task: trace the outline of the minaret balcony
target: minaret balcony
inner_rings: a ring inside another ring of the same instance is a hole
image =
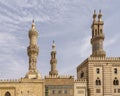
[[[39,52],[39,47],[36,45],[31,45],[27,48],[28,54],[28,55],[35,54],[39,55],[38,54]]]
[[[104,35],[101,36],[95,36],[92,38],[91,39],[91,45],[94,41],[102,39],[103,41],[105,37],[104,36]]]
[[[54,64],[55,63],[56,65],[57,61],[56,59],[51,59],[50,62],[50,64]]]

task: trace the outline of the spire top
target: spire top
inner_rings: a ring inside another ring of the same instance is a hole
[[[53,39],[52,50],[53,51],[55,51],[55,46],[56,48],[55,42]]]
[[[54,43],[55,43],[54,39],[53,42]]]
[[[34,18],[32,22],[33,24],[34,22]]]
[[[101,9],[100,8],[99,13],[101,13]]]
[[[33,18],[32,25],[32,29],[36,28],[35,27],[34,19]]]
[[[94,10],[93,18],[94,22],[96,19],[97,13],[96,15],[96,10]]]
[[[94,14],[96,14],[96,10],[94,10]]]
[[[98,17],[98,21],[101,21],[102,16],[101,9],[99,11]]]

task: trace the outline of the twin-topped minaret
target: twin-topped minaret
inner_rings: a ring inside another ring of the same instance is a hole
[[[29,58],[29,70],[27,74],[26,73],[26,78],[33,79],[37,79],[41,78],[41,77],[38,71],[37,70],[36,66],[37,62],[38,52],[39,54],[39,48],[37,44],[38,32],[35,27],[34,20],[33,20],[31,28],[29,31],[29,35],[28,33],[30,41],[29,45],[30,44],[27,49],[27,51]]]
[[[50,62],[51,66],[51,72],[50,70],[49,75],[53,75],[51,76],[55,75],[58,75],[58,71],[56,69],[57,62],[56,55],[56,46],[54,41],[53,41],[51,54],[51,58]]]
[[[92,48],[92,53],[91,57],[105,57],[106,55],[106,53],[103,48],[103,42],[105,37],[103,31],[103,25],[104,23],[101,18],[102,18],[101,10],[99,10],[98,19],[97,21],[96,19],[97,15],[95,10],[93,16],[93,22],[91,27],[92,29],[92,36],[91,40]]]

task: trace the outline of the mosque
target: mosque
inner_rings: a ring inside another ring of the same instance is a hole
[[[43,78],[42,78],[40,73],[38,71],[36,66],[37,62],[37,58],[39,53],[39,47],[37,43],[38,33],[37,29],[36,29],[34,21],[32,23],[31,29],[30,29],[28,34],[29,38],[29,45],[27,48],[27,52],[29,59],[29,66],[28,71],[23,78],[20,78],[16,80],[0,80],[0,96],[120,96],[120,87],[119,83],[120,79],[120,57],[106,57],[106,53],[103,45],[105,37],[103,29],[104,22],[102,20],[102,14],[100,10],[98,14],[97,15],[95,10],[93,16],[93,21],[91,26],[92,32],[91,40],[92,50],[92,54],[76,67],[77,73],[77,78],[75,81],[74,76],[70,75],[59,75],[59,74],[56,67],[57,65],[56,50],[56,46],[54,41],[53,41],[51,53],[51,58],[50,62],[51,68],[48,75]]]

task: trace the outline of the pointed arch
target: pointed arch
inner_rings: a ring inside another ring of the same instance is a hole
[[[10,92],[7,91],[5,94],[5,96],[11,96]]]
[[[114,74],[117,74],[117,68],[114,68]]]
[[[81,78],[85,77],[84,76],[84,72],[82,71],[80,75]]]
[[[97,86],[101,85],[101,80],[98,78],[97,78],[95,83],[96,83]]]
[[[115,79],[113,81],[113,85],[119,85],[119,81],[116,76]]]

